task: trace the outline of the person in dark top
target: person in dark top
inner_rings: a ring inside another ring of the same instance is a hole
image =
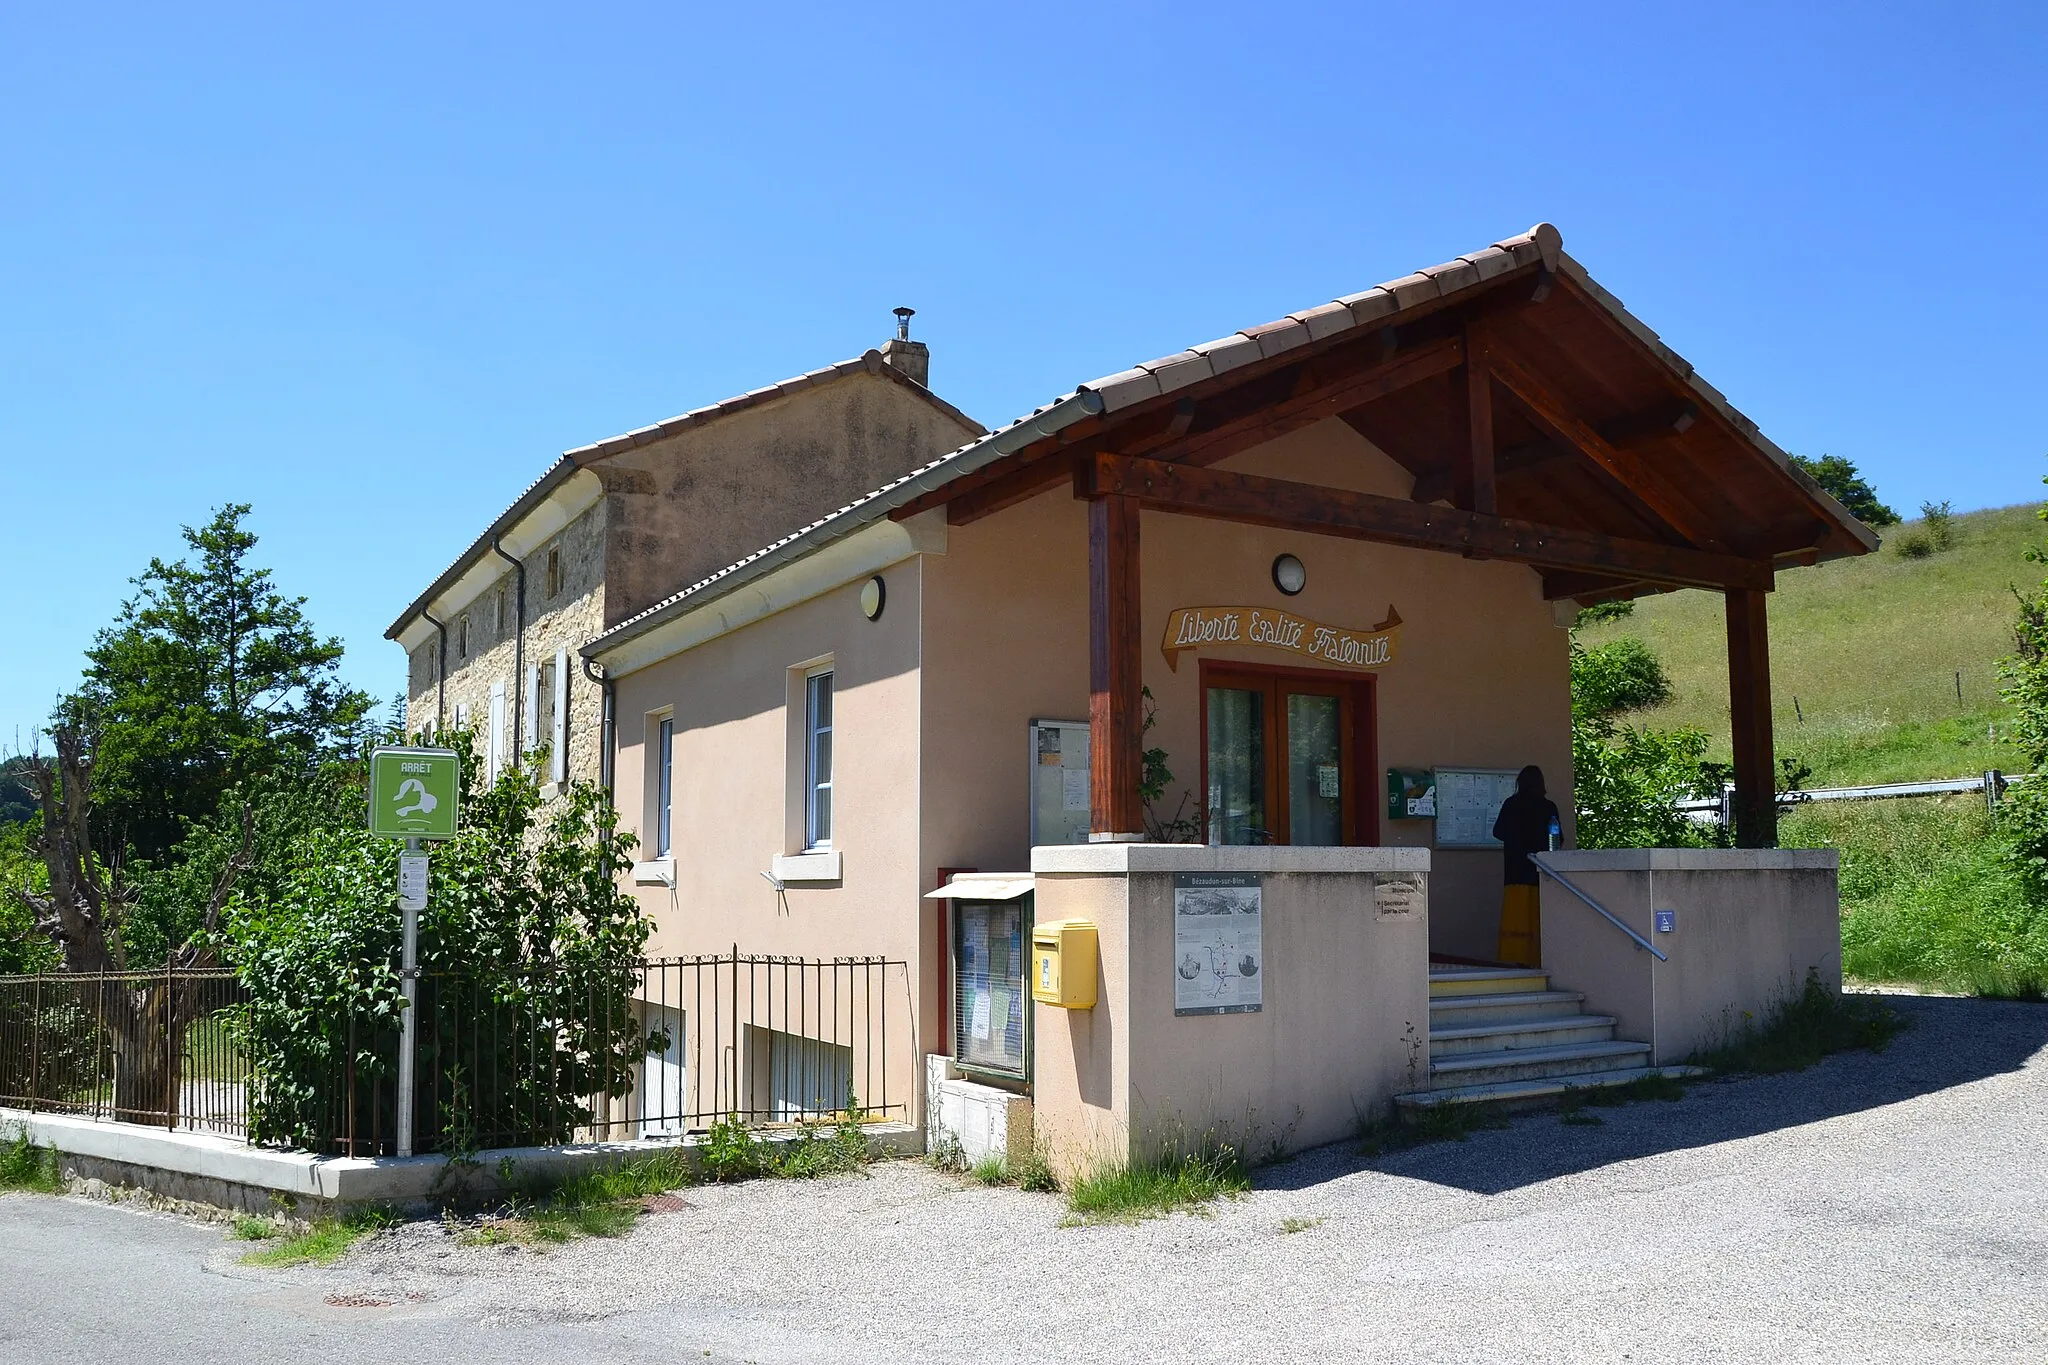
[[[1538,872],[1528,855],[1561,845],[1561,825],[1557,806],[1546,797],[1543,773],[1537,765],[1528,765],[1518,773],[1515,793],[1504,801],[1491,832],[1503,848],[1503,892],[1497,955],[1501,962],[1532,967],[1540,965],[1540,926]]]

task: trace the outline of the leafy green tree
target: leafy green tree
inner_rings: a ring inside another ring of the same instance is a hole
[[[324,761],[358,748],[366,734],[372,699],[338,680],[341,642],[316,633],[304,612],[305,599],[278,592],[268,571],[249,563],[258,538],[243,526],[248,504],[228,504],[205,526],[183,530],[192,556],[168,564],[153,558],[115,624],[101,631],[90,649],[83,686],[59,703],[57,720],[89,738],[100,845],[155,864],[172,857],[189,824],[213,817],[230,788],[272,775],[308,773]]]
[[[17,755],[0,762],[0,826],[18,825],[31,819],[37,812],[36,798],[28,773],[29,757]]]
[[[37,931],[27,900],[18,895],[8,894],[14,887],[39,892],[47,890],[47,873],[33,843],[40,832],[38,819],[18,823],[0,824],[0,975],[42,970],[55,964],[56,954],[46,937]]]
[[[592,1095],[630,1093],[647,1044],[631,1005],[640,957],[651,927],[612,872],[628,862],[635,840],[616,831],[613,811],[603,789],[581,781],[543,808],[533,773],[509,767],[490,790],[473,791],[474,763],[464,765],[466,793],[458,836],[432,849],[428,909],[420,915],[420,1068],[435,1078],[435,1105],[420,1108],[421,1145],[460,1149],[476,1142],[560,1142],[590,1121]],[[396,903],[397,841],[370,837],[359,817],[301,835],[276,884],[248,881],[227,915],[228,952],[251,997],[236,1026],[255,1071],[250,1104],[252,1136],[329,1151],[354,1111],[355,1132],[370,1133],[373,1107],[388,1119],[393,1103],[397,1030],[403,1004],[398,972],[401,918]]]
[[[1573,642],[1570,662],[1574,713],[1606,717],[1655,707],[1671,699],[1671,685],[1660,660],[1643,640],[1627,635],[1590,649]]]
[[[1894,510],[1879,500],[1873,488],[1860,474],[1854,463],[1843,457],[1827,455],[1814,459],[1794,454],[1790,456],[1791,461],[1852,514],[1871,527],[1883,527],[1897,524],[1901,519]]]
[[[1726,777],[1727,766],[1707,761],[1707,735],[1692,726],[1668,730],[1622,725],[1617,717],[1668,701],[1671,687],[1661,662],[1642,640],[1623,636],[1593,649],[1572,643],[1574,795],[1578,844],[1588,848],[1695,846],[1717,840],[1714,831],[1689,819],[1678,807],[1682,801],[1719,796]]]
[[[1581,609],[1577,614],[1573,628],[1578,629],[1595,623],[1624,618],[1633,615],[1636,603],[1632,598],[1599,602]]]

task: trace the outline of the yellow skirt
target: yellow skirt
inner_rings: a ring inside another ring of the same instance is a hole
[[[1501,962],[1520,966],[1535,967],[1540,965],[1540,898],[1538,885],[1508,884],[1503,889],[1497,956]]]

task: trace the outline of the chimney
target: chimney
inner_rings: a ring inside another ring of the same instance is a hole
[[[909,321],[916,310],[906,307],[897,307],[893,311],[897,319],[896,335],[883,346],[881,353],[883,360],[902,374],[924,386],[929,387],[929,348],[925,343],[912,341],[909,336]]]

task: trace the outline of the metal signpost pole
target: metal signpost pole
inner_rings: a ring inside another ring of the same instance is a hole
[[[401,978],[404,1009],[402,1013],[398,1073],[396,1154],[402,1158],[414,1155],[414,1130],[417,982],[417,946],[418,912],[417,903],[402,869],[400,881],[403,935]],[[421,840],[408,837],[405,842],[405,859],[423,858]]]
[[[403,998],[398,1065],[395,1151],[401,1158],[414,1155],[416,1136],[416,1073],[418,986],[418,914],[428,906],[428,861],[423,841],[453,838],[458,829],[460,794],[460,758],[455,752],[442,749],[390,746],[376,749],[371,754],[369,824],[372,835],[404,838],[405,848],[399,859],[399,906],[402,917],[401,989]]]

